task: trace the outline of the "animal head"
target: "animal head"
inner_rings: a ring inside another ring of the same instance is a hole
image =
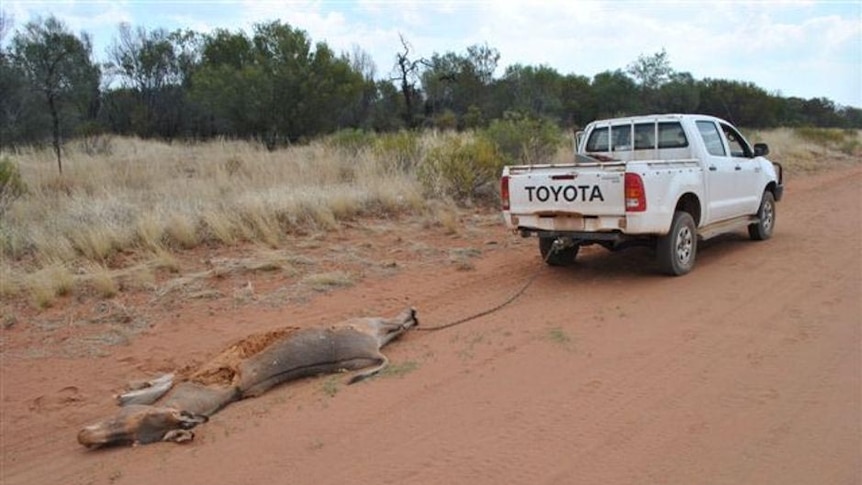
[[[394,339],[419,324],[415,308],[409,307],[392,319],[374,318],[366,319],[367,329],[363,330],[377,339],[378,349],[386,345]]]
[[[119,413],[114,417],[86,427],[81,430],[78,435],[79,443],[90,448],[126,444],[144,444],[162,441],[184,442],[193,439],[194,435],[190,430],[199,424],[207,422],[208,417],[173,408],[142,405],[131,405],[123,407]]]

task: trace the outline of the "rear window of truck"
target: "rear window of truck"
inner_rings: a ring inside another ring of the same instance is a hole
[[[587,142],[586,152],[596,152],[623,151],[670,148],[684,148],[689,144],[680,122],[660,122],[658,123],[638,123],[633,125],[629,124],[601,127],[593,129]],[[634,138],[634,143],[632,146],[632,134]]]

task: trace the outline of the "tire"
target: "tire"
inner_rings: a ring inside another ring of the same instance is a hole
[[[768,190],[764,192],[757,215],[759,222],[749,225],[748,228],[749,235],[752,240],[758,241],[767,240],[772,236],[776,219],[775,201],[773,193]]]
[[[659,269],[664,273],[674,276],[681,276],[691,271],[694,266],[697,250],[697,235],[695,223],[691,215],[687,212],[677,211],[674,215],[669,233],[659,238],[656,246]]]
[[[550,237],[539,237],[539,247],[542,258],[545,263],[551,266],[569,266],[573,265],[579,249],[580,245],[573,245],[556,251],[552,254],[550,254],[554,242],[556,238]]]

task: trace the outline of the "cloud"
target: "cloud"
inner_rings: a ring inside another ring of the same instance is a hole
[[[666,49],[673,69],[690,73],[699,80],[708,77],[752,82],[768,90],[801,97],[830,97],[842,104],[861,106],[862,4],[851,2],[610,1],[564,1],[504,2],[484,0],[450,1],[398,0],[318,1],[280,0],[171,1],[140,0],[116,2],[44,2],[5,0],[2,9],[14,15],[17,27],[37,14],[53,13],[75,31],[91,31],[96,45],[109,43],[121,21],[150,28],[189,29],[203,33],[219,28],[250,33],[254,23],[280,20],[307,32],[313,42],[326,42],[335,52],[350,52],[357,46],[372,56],[382,77],[391,72],[396,54],[402,51],[400,34],[410,43],[415,58],[450,52],[463,54],[470,45],[486,43],[501,53],[499,73],[510,64],[547,65],[561,73],[592,76],[602,71],[624,69],[641,55],[650,55]]]

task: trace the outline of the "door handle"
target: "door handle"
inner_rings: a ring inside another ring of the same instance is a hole
[[[742,170],[741,166],[737,165],[735,168],[735,171],[740,171]]]
[[[713,165],[709,167],[709,171],[717,171],[717,167]]]

